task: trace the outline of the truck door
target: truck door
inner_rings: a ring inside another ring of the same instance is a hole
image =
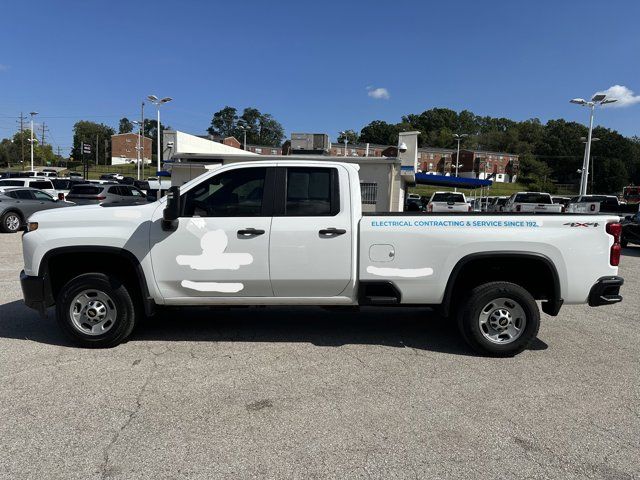
[[[192,297],[207,298],[230,297],[272,297],[268,263],[270,228],[273,204],[273,187],[275,179],[275,168],[234,166],[204,180],[199,184],[181,193],[182,214],[179,219],[177,229],[172,232],[161,230],[162,209],[158,209],[151,227],[151,258],[158,289],[165,299]]]
[[[272,286],[275,297],[328,297],[340,295],[349,284],[352,274],[352,244],[351,203],[347,170],[341,167],[278,167],[274,213],[271,229],[270,268]]]

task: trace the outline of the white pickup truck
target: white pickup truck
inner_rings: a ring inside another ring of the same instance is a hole
[[[537,335],[540,319],[537,300],[542,300],[542,311],[555,316],[563,304],[607,305],[620,301],[619,289],[623,282],[618,273],[621,228],[617,216],[531,215],[486,214],[362,213],[358,167],[329,161],[265,161],[228,164],[171,190],[168,196],[148,205],[115,207],[85,206],[33,214],[23,237],[24,269],[20,278],[26,304],[42,312],[55,304],[58,324],[82,346],[111,347],[127,339],[141,315],[151,316],[158,306],[220,305],[411,306],[437,306],[443,315],[455,318],[466,341],[479,352],[501,356],[522,352]]]
[[[551,195],[547,193],[535,192],[519,192],[512,195],[506,202],[502,210],[506,212],[531,213],[559,213],[563,212],[564,208],[562,204],[554,204]]]
[[[468,212],[472,210],[472,208],[467,201],[465,195],[462,193],[445,191],[441,192],[434,192],[431,197],[427,205],[427,211],[431,213]]]

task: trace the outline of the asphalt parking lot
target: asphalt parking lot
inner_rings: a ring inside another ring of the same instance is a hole
[[[86,350],[73,347],[60,332],[51,313],[44,320],[22,304],[18,276],[22,263],[19,234],[0,237],[0,478],[14,479],[315,478],[574,478],[615,479],[640,478],[640,248],[625,249],[621,270],[625,302],[609,307],[569,306],[557,318],[545,317],[535,347],[510,360],[476,357],[464,345],[452,325],[426,309],[364,309],[358,313],[337,313],[315,308],[286,308],[173,311],[140,325],[129,342],[111,350]]]

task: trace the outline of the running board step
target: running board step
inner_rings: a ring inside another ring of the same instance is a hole
[[[381,305],[398,304],[398,298],[391,296],[365,296],[365,300],[367,304],[374,305]]]

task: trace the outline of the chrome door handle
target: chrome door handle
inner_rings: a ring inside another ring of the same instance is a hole
[[[265,232],[265,230],[258,229],[252,228],[245,228],[247,229],[243,229],[236,231],[239,236],[247,237],[263,235]]]
[[[346,229],[339,229],[332,227],[328,228],[319,230],[319,234],[324,237],[337,236],[342,235],[346,233]]]

